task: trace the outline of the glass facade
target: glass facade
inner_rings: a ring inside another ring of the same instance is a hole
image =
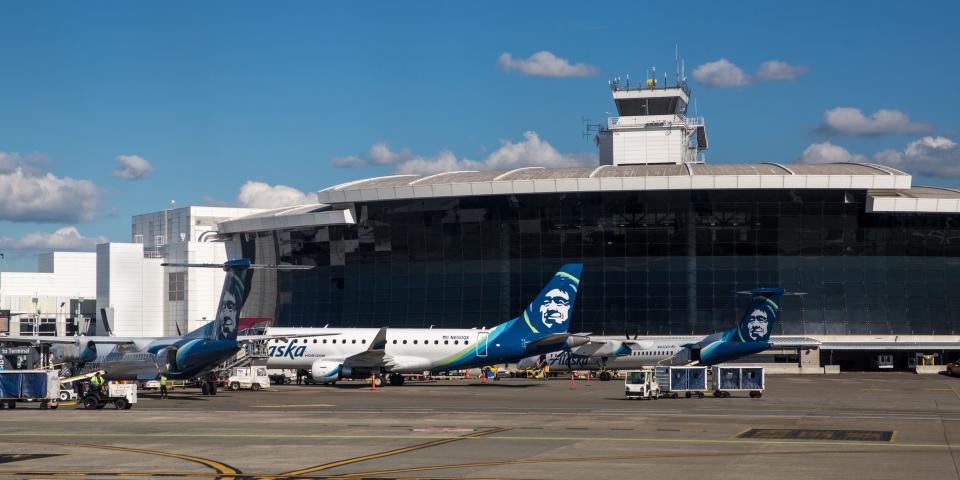
[[[836,190],[696,190],[692,191],[614,192],[485,196],[355,203],[356,225],[323,227],[287,232],[272,232],[246,236],[243,247],[261,259],[317,266],[312,270],[280,273],[275,312],[277,326],[410,327],[489,327],[516,316],[563,262],[582,262],[586,264],[570,330],[598,334],[704,334],[728,328],[738,320],[748,300],[732,292],[762,286],[778,286],[807,295],[785,298],[776,334],[960,334],[960,280],[960,216],[947,214],[901,214],[865,213],[865,192]]]

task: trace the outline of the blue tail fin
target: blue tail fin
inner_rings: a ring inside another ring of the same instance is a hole
[[[212,340],[236,340],[241,311],[249,293],[253,272],[251,268],[255,266],[247,259],[237,259],[228,261],[222,264],[190,264],[164,263],[163,266],[210,268],[222,268],[226,273],[219,303],[214,321],[187,333],[183,338],[204,338]]]
[[[536,339],[559,333],[567,333],[569,326],[569,321],[579,288],[580,278],[583,266],[582,264],[566,264],[556,273],[539,294],[524,310],[522,314],[522,320],[529,329],[532,338]]]
[[[734,333],[729,340],[745,343],[754,342],[768,342],[778,317],[780,308],[779,304],[785,292],[783,288],[757,288],[744,293],[751,294],[752,300]]]

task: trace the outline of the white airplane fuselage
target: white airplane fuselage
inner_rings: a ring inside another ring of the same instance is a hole
[[[391,328],[386,330],[385,342],[382,348],[386,365],[373,367],[384,372],[397,373],[419,373],[429,370],[457,369],[502,363],[504,358],[516,360],[527,347],[520,342],[515,345],[503,344],[509,339],[485,341],[493,330],[483,329],[435,329]],[[268,328],[267,335],[322,333],[330,335],[326,337],[306,337],[283,340],[272,340],[267,343],[268,353],[267,367],[310,370],[317,361],[340,363],[369,351],[381,329],[373,328]],[[364,371],[367,365],[357,363]]]

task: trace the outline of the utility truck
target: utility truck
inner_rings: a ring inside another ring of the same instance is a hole
[[[661,393],[660,387],[657,381],[655,372],[653,368],[646,368],[639,370],[634,370],[625,372],[625,394],[628,399],[656,399],[660,397]]]

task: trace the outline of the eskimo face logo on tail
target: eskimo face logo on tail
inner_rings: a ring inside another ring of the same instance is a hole
[[[768,333],[768,314],[764,311],[760,309],[754,309],[750,316],[746,326],[746,332],[749,339],[753,341],[758,341],[766,337]]]
[[[546,293],[543,298],[539,309],[541,317],[541,321],[545,327],[550,328],[557,324],[562,324],[568,320],[570,308],[570,293],[560,288],[554,288]]]
[[[777,312],[777,307],[772,301],[764,297],[760,297],[755,299],[742,320],[740,324],[739,333],[740,341],[745,342],[760,342],[769,340],[771,323],[776,318]]]

